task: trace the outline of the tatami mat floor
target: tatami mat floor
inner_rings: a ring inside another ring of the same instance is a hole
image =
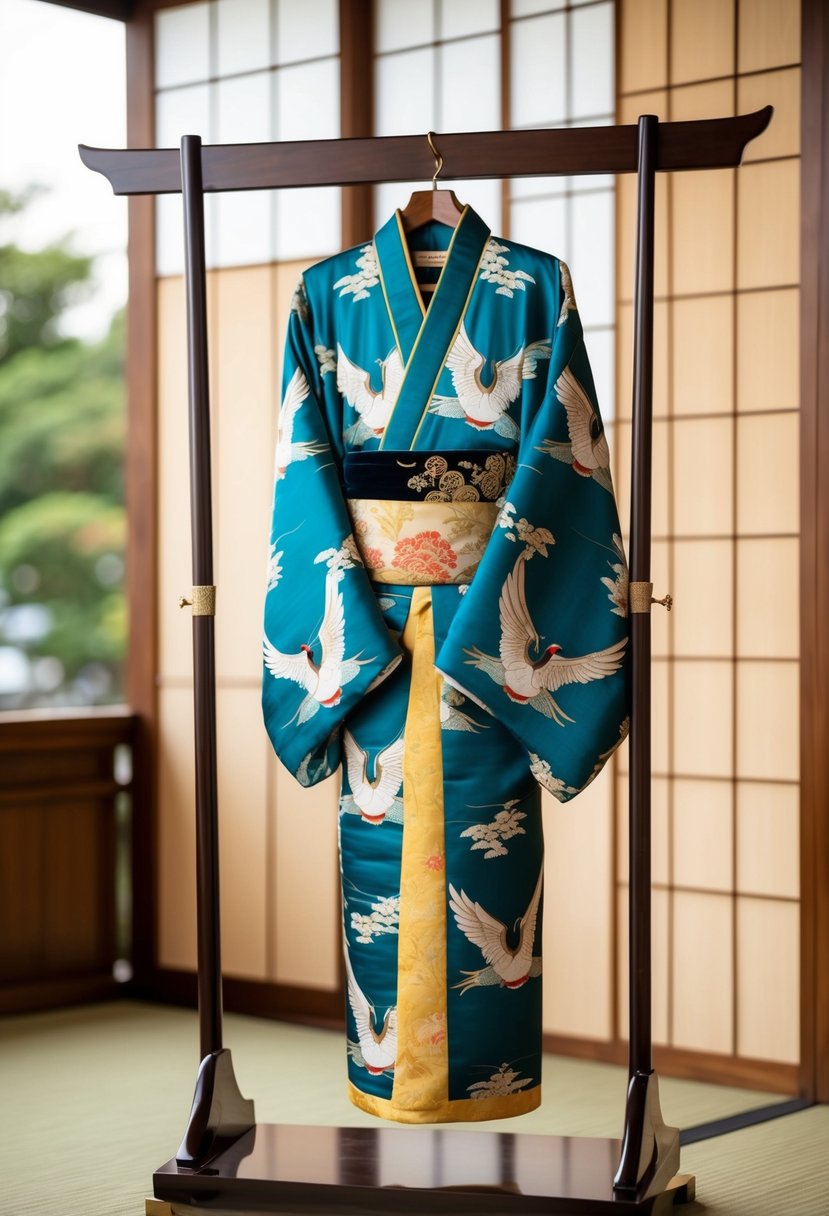
[[[4,1099],[0,1116],[0,1214],[10,1216],[142,1216],[153,1169],[174,1154],[187,1118],[198,1060],[197,1021],[191,1011],[126,1002],[0,1020],[0,1074]],[[829,1212],[829,1107],[819,1107],[685,1148],[682,1169],[698,1176],[698,1202],[683,1209],[687,1216],[827,1216]],[[339,1034],[231,1015],[226,1018],[225,1034],[242,1092],[255,1099],[258,1121],[376,1127],[376,1121],[351,1106],[344,1095],[344,1048]],[[619,1135],[625,1087],[623,1068],[551,1057],[545,1058],[543,1107],[519,1120],[522,1132],[607,1136]],[[664,1078],[660,1081],[665,1120],[684,1128],[771,1103],[775,1095]],[[489,1123],[486,1130],[519,1130],[516,1120]]]

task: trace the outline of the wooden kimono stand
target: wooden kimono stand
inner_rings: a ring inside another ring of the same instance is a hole
[[[630,618],[633,673],[630,772],[630,1016],[629,1077],[623,1141],[420,1128],[355,1129],[255,1124],[253,1103],[241,1097],[222,1037],[214,653],[214,611],[203,195],[207,191],[402,181],[432,176],[432,158],[423,136],[203,147],[198,136],[184,136],[177,150],[105,150],[80,147],[85,165],[106,175],[116,194],[183,193],[185,229],[191,461],[193,576],[193,607],[196,776],[199,1005],[202,1059],[185,1136],[175,1158],[156,1170],[148,1213],[170,1213],[174,1204],[263,1212],[442,1213],[663,1213],[677,1201],[693,1198],[693,1179],[679,1177],[679,1131],[663,1124],[651,1049],[650,608],[653,601],[650,577],[654,202],[655,172],[730,167],[739,164],[745,144],[766,129],[772,110],[733,118],[663,124],[646,115],[634,126],[440,135],[440,149],[450,178],[500,177],[638,172],[638,204],[635,309]],[[492,1177],[495,1162],[498,1183],[482,1186],[478,1179]]]

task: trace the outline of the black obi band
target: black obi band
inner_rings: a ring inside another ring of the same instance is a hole
[[[504,495],[515,472],[515,458],[511,453],[479,448],[442,451],[353,451],[345,453],[343,465],[344,490],[347,499],[363,499],[432,502],[494,502]]]

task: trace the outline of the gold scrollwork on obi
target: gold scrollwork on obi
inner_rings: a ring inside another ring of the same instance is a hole
[[[497,504],[488,502],[442,501],[406,501],[351,498],[347,501],[354,525],[354,533],[363,562],[372,580],[384,584],[411,585],[468,584],[472,579],[492,533],[498,513]]]

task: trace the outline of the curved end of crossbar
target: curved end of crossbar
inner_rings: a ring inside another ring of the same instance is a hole
[[[95,163],[95,153],[102,150],[83,144],[78,144],[78,151],[80,158],[84,165],[93,170],[101,172],[100,166]]]
[[[78,151],[82,163],[91,170],[99,173],[107,179],[116,194],[113,172],[113,150],[100,148],[79,144]]]
[[[741,133],[744,137],[741,153],[749,142],[761,135],[767,128],[774,113],[774,108],[771,104],[761,109],[745,115],[738,116],[741,124]]]
[[[737,118],[733,118],[734,129],[739,141],[738,145],[737,164],[742,161],[746,146],[764,132],[772,119],[774,111],[774,106],[763,106],[763,109],[756,109],[749,114],[738,114]]]

